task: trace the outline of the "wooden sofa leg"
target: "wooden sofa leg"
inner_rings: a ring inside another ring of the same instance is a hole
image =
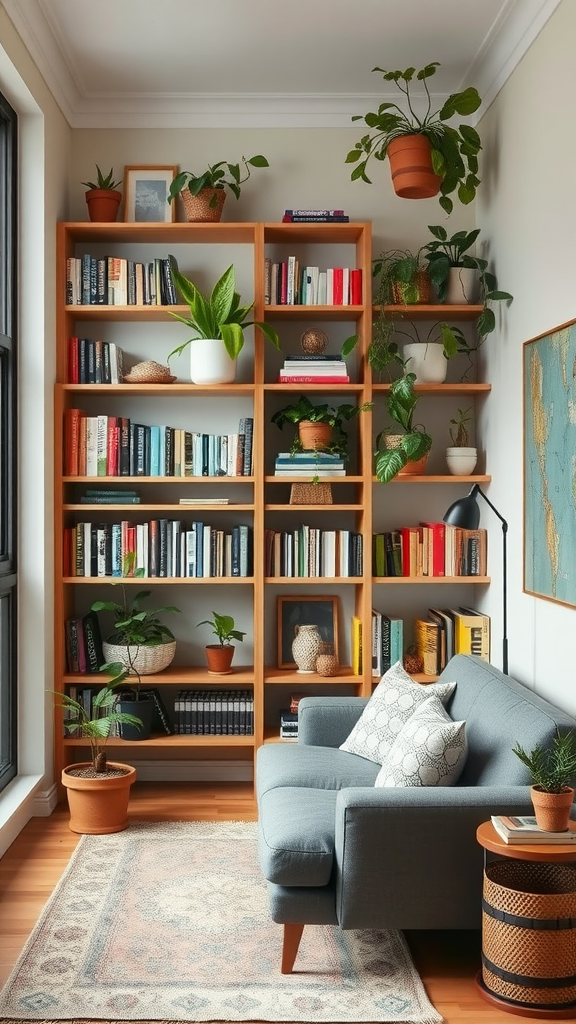
[[[292,972],[304,927],[304,924],[294,923],[287,923],[283,925],[283,942],[281,966],[281,974],[288,974]]]

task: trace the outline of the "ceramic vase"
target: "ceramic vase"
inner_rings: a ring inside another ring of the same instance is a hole
[[[312,673],[316,671],[316,661],[322,650],[323,646],[323,642],[320,636],[317,625],[299,625],[295,627],[296,635],[292,645],[292,655],[297,666],[298,673]]]
[[[443,383],[446,379],[448,364],[444,351],[443,344],[434,342],[427,343],[421,342],[408,343],[403,346],[404,358],[407,362],[407,371],[416,374],[416,383]]]
[[[448,447],[446,450],[446,459],[448,468],[451,474],[456,475],[467,475],[472,474],[476,466],[477,460],[477,449],[474,447]]]
[[[446,296],[446,304],[469,304],[475,301],[477,286],[477,272],[474,268],[455,267],[451,267],[448,273]]]

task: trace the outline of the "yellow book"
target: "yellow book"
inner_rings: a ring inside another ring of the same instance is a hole
[[[363,670],[362,659],[362,622],[358,616],[352,616],[352,670],[354,674],[361,675]]]
[[[490,661],[490,617],[473,609],[460,608],[456,609],[450,609],[450,615],[454,618],[455,630],[455,654],[475,655],[486,661]]]

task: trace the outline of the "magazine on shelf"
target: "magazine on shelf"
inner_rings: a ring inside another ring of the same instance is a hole
[[[534,816],[492,816],[491,821],[495,829],[503,840],[509,844],[576,844],[576,821],[570,821],[568,830],[560,832],[550,832],[539,829]]]

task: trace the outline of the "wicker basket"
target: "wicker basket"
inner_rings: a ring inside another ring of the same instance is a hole
[[[293,483],[291,487],[290,498],[290,504],[294,505],[298,504],[325,505],[333,503],[331,485],[327,483]]]
[[[187,222],[220,222],[224,203],[226,196],[224,189],[217,189],[205,188],[197,196],[193,196],[187,188],[180,193]],[[214,205],[210,204],[215,196]]]
[[[133,666],[140,675],[147,675],[159,673],[168,667],[174,659],[176,647],[176,640],[150,647],[144,646],[130,648]],[[103,640],[103,653],[107,663],[119,662],[131,672],[131,667],[128,659],[126,646],[113,644]]]
[[[487,864],[484,876],[482,927],[482,975],[485,986],[494,995],[527,1007],[560,1008],[576,1003],[576,864],[541,863],[530,861],[506,860]]]
[[[171,375],[169,367],[160,364],[152,360],[147,360],[134,365],[130,371],[123,378],[125,382],[132,383],[171,383],[177,379],[176,376]]]
[[[426,269],[419,269],[414,274],[409,286],[417,289],[418,296],[415,302],[409,304],[430,304],[432,300],[432,288],[430,275]],[[392,284],[392,299],[394,304],[406,304],[405,293],[408,286],[400,282],[394,281]]]

